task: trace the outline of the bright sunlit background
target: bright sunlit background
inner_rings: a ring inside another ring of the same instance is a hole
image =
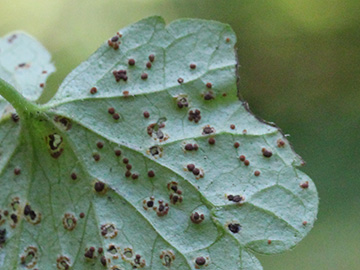
[[[217,20],[231,25],[238,36],[238,51],[241,67],[241,93],[256,114],[267,120],[276,122],[290,138],[296,150],[307,162],[307,166],[302,169],[316,181],[320,197],[320,209],[317,223],[311,233],[292,251],[277,256],[259,256],[265,270],[356,270],[360,269],[360,78],[360,0],[222,0],[104,0],[100,1],[82,0],[0,0],[0,36],[17,29],[25,30],[40,40],[52,54],[58,72],[50,78],[43,101],[48,99],[68,73],[93,52],[106,40],[121,28],[142,18],[152,15],[161,15],[168,22],[181,17],[193,17]]]

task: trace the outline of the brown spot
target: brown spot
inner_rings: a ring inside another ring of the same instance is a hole
[[[214,145],[216,141],[215,140],[214,138],[210,138],[209,137],[208,142],[210,145]]]
[[[130,164],[126,164],[126,168],[127,170],[131,170],[132,169],[132,165]]]
[[[45,84],[44,83],[40,83],[39,87],[40,86],[42,88],[44,88]]]
[[[207,126],[203,128],[203,130],[202,134],[205,135],[211,134],[215,132],[215,129],[213,127]]]
[[[74,180],[78,179],[77,178],[77,175],[74,171],[71,175],[71,179]]]
[[[108,113],[111,114],[111,115],[115,113],[115,109],[113,107],[109,107],[111,108],[108,108]]]
[[[94,184],[94,188],[96,192],[103,192],[105,189],[105,183],[101,182],[102,181],[98,181]]]
[[[206,259],[203,257],[197,257],[195,260],[196,265],[201,266],[205,265],[206,263]]]
[[[250,165],[250,161],[249,160],[245,160],[244,163],[245,166],[249,166]]]
[[[228,223],[228,228],[231,232],[235,234],[236,233],[238,233],[241,229],[241,228],[240,224],[234,223],[230,223],[229,225]]]
[[[200,174],[200,170],[198,168],[194,168],[192,171],[195,176],[196,174],[196,176]]]
[[[97,92],[97,88],[96,87],[92,87],[90,90],[91,95],[92,94],[96,94]]]
[[[241,159],[239,160],[243,162],[247,159],[246,158],[244,155],[240,155],[239,159]]]
[[[231,124],[230,127],[233,131],[235,129],[235,125],[233,124]]]
[[[121,116],[117,113],[115,113],[114,115],[113,113],[113,118],[114,120],[118,120],[120,117]]]
[[[255,176],[259,176],[260,175],[260,171],[256,170],[254,173]]]
[[[75,229],[77,222],[77,221],[74,215],[70,213],[65,213],[65,214],[62,221],[63,223],[63,225],[66,230],[71,231]]]
[[[152,66],[151,62],[147,62],[146,65],[146,66],[149,70]]]
[[[234,146],[235,148],[239,148],[240,147],[240,143],[236,142],[235,141]]]
[[[179,96],[177,99],[177,104],[178,108],[182,109],[184,107],[188,107],[189,105],[187,98],[182,96]]]
[[[148,74],[146,73],[142,73],[141,78],[142,80],[146,80],[148,78]]]
[[[127,178],[131,176],[131,171],[126,171],[125,176],[126,178],[127,176]]]
[[[93,154],[93,158],[97,163],[100,159],[100,155],[98,153],[94,153],[96,154]]]
[[[15,168],[14,171],[15,176],[16,175],[20,175],[21,171],[21,169],[19,168]]]
[[[285,146],[285,142],[281,139],[280,139],[278,140],[277,141],[277,145],[280,149],[280,147],[284,147]]]
[[[12,112],[11,117],[14,122],[18,122],[20,118],[19,118],[18,114],[14,113],[13,114]]]
[[[204,94],[204,100],[210,100],[214,99],[214,95],[210,92],[208,92]]]
[[[114,151],[115,155],[119,157],[120,155],[121,157],[121,152],[122,154],[121,150],[117,150],[119,149],[115,150]]]
[[[124,91],[122,92],[125,97],[127,97],[129,95],[129,91]]]
[[[272,242],[271,240],[268,240],[268,241],[269,246]]]
[[[195,169],[195,165],[193,164],[189,164],[188,163],[187,168],[189,171],[193,171]]]
[[[85,216],[85,213],[81,212],[79,215],[79,216],[82,220]]]
[[[192,69],[196,69],[196,64],[192,63],[190,65],[191,70]]]
[[[184,148],[186,149],[184,150],[190,151],[194,150],[194,148],[192,144],[186,144]]]
[[[107,264],[106,257],[104,256],[103,255],[100,259],[101,264],[104,266],[108,265]]]
[[[98,253],[101,254],[103,253],[103,248],[101,247],[98,248]]]
[[[229,43],[230,42],[230,38],[226,38],[226,42]]]
[[[149,58],[150,62],[154,62],[155,58],[155,55],[154,54],[150,54],[148,58]]]
[[[150,113],[148,111],[144,111],[143,114],[143,115],[145,118],[149,118],[150,117]]]
[[[153,170],[149,170],[151,171],[148,171],[148,177],[152,178],[153,176],[154,178],[155,174]]]
[[[181,78],[177,78],[179,79],[177,80],[179,84],[182,84],[184,81],[184,79],[180,77]]]
[[[99,149],[102,149],[104,145],[103,143],[99,141],[100,142],[96,142],[98,143],[96,144]]]
[[[95,248],[93,247],[89,247],[91,248],[87,249],[84,255],[85,257],[89,259],[93,259],[94,257]]]
[[[307,181],[301,184],[300,185],[301,188],[306,189],[309,187],[309,182]]]
[[[135,60],[134,59],[130,59],[129,58],[128,63],[130,66],[134,66],[135,64]]]
[[[304,226],[306,226],[308,222],[307,221],[303,221],[302,224]]]
[[[131,176],[133,180],[134,180],[138,179],[139,175],[137,173],[133,173],[135,174],[131,174],[133,175]]]
[[[212,83],[208,82],[207,84],[206,82],[206,87],[208,88],[212,88]]]
[[[262,152],[264,157],[269,158],[272,156],[272,152],[264,148],[262,148]]]
[[[129,163],[129,159],[127,158],[123,158],[123,162],[124,164],[128,164]]]

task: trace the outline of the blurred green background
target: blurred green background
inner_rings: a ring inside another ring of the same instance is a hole
[[[193,17],[217,20],[231,25],[238,36],[238,52],[241,65],[241,93],[256,114],[267,120],[276,122],[290,138],[296,150],[308,163],[303,170],[313,178],[317,185],[320,197],[320,209],[317,223],[312,231],[293,251],[274,256],[259,256],[266,270],[360,269],[360,93],[359,89],[360,81],[360,0],[274,0],[270,1],[238,0],[106,0],[99,1],[81,0],[36,0],[0,0],[0,35],[19,29],[25,30],[40,40],[52,54],[58,71],[47,84],[47,92],[55,91],[66,75],[119,29],[144,17],[152,15],[161,15],[169,22],[180,17]]]

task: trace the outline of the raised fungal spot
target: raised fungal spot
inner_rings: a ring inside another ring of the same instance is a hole
[[[114,153],[117,157],[121,156],[122,152],[120,151],[122,150],[116,149],[115,148]]]
[[[105,256],[101,256],[100,261],[103,266],[106,266],[107,265],[107,261]]]
[[[197,151],[199,147],[197,144],[186,144],[184,147],[185,150],[188,151],[193,151],[193,150]]]
[[[188,163],[187,168],[191,173],[195,168],[195,165],[193,164],[189,164]]]
[[[120,115],[118,113],[114,113],[116,114],[112,114],[114,115],[112,116],[114,120],[119,120],[120,119]]]
[[[177,80],[179,84],[182,84],[184,81],[184,79],[180,77],[181,78],[177,78],[179,79]]]
[[[153,208],[155,204],[155,198],[156,197],[152,196],[147,200],[143,200],[143,208],[146,210]],[[156,210],[155,208],[154,210]]]
[[[5,245],[6,239],[6,233],[7,233],[6,229],[0,229],[0,249],[3,245],[4,243]],[[0,218],[0,223],[1,221],[1,216]]]
[[[233,131],[235,129],[235,125],[233,124],[231,124],[230,127]]]
[[[249,160],[245,160],[244,163],[245,166],[249,166],[250,165],[250,161]]]
[[[14,113],[12,113],[11,116],[12,119],[15,123],[19,121],[20,118],[19,118],[18,114]]]
[[[113,36],[112,38],[108,40],[108,46],[113,48],[114,50],[118,50],[121,43],[120,38],[121,36],[118,32],[117,35]]]
[[[134,66],[135,64],[135,60],[131,58],[131,59],[128,60],[128,64],[131,66]]]
[[[106,191],[106,187],[105,183],[101,182],[102,181],[98,181],[96,182],[95,182],[94,186],[94,190],[98,193],[105,193]]]
[[[235,148],[239,148],[240,147],[240,143],[239,142],[235,142],[234,145]]]
[[[240,155],[239,158],[240,161],[244,162],[246,159],[247,158],[243,155]]]
[[[18,223],[18,216],[15,214],[11,214],[10,217],[13,223],[12,222],[11,227],[15,228],[17,223]]]
[[[102,149],[104,147],[104,143],[100,141],[96,143],[97,148]]]
[[[140,174],[135,173],[134,172],[131,176],[133,180],[134,180],[138,179],[139,175]]]
[[[175,254],[170,250],[163,250],[160,255],[160,259],[162,260],[162,264],[166,267],[171,267],[173,262],[174,262],[175,258]]]
[[[239,233],[241,229],[241,225],[237,223],[231,223],[227,225],[229,226],[228,227],[229,231],[230,231],[235,234],[235,233]]]
[[[282,139],[278,139],[277,142],[277,146],[280,148],[285,146],[285,143]]]
[[[214,145],[216,141],[214,137],[213,139],[212,137],[208,139],[208,143],[211,145]]]
[[[215,128],[212,127],[208,125],[209,126],[205,126],[203,129],[202,135],[208,135],[214,133],[215,133]]]
[[[255,176],[259,176],[260,175],[260,171],[256,170],[254,173]]]
[[[44,83],[40,83],[39,87],[40,86],[42,88],[46,87],[45,86],[45,84]]]
[[[302,224],[304,226],[306,226],[308,222],[307,221],[303,221]]]
[[[128,164],[129,163],[129,159],[127,158],[123,158],[123,160],[122,160],[124,164]]]
[[[212,83],[208,82],[207,84],[206,82],[206,87],[208,88],[212,88]]]
[[[65,117],[59,116],[55,116],[54,118],[54,122],[58,124],[58,126],[59,126],[63,129],[67,131],[71,129],[72,127],[71,120]]]
[[[14,171],[15,176],[16,175],[20,175],[21,173],[21,169],[19,168],[15,168]]]
[[[40,223],[41,221],[41,213],[36,213],[29,204],[26,204],[24,208],[23,213],[25,217],[28,222],[34,225]]]
[[[101,225],[101,234],[104,238],[108,239],[108,238],[112,239],[116,237],[118,233],[118,231],[115,226],[114,224],[109,223]]]
[[[196,69],[196,64],[192,63],[190,65],[190,69]]]
[[[63,225],[66,230],[71,231],[75,229],[76,228],[77,220],[73,214],[69,213],[65,213],[63,219],[62,218]]]
[[[158,206],[156,210],[157,216],[161,217],[167,215],[169,211],[169,208],[168,203],[164,203],[163,200],[159,200],[158,202]]]
[[[89,247],[91,248],[86,248],[85,250],[84,257],[88,259],[93,259],[95,256],[95,248],[93,247]]]
[[[98,153],[94,153],[93,156],[94,161],[98,162],[100,159],[100,155]]]
[[[148,111],[144,111],[143,114],[143,115],[145,118],[149,118],[150,117],[150,113]]]
[[[38,250],[37,248],[33,246],[30,246],[26,248],[20,258],[21,265],[29,269],[33,268],[37,263],[38,259]]]
[[[176,100],[177,107],[181,109],[185,107],[188,107],[189,105],[188,99],[187,96],[183,95],[181,95],[177,97]]]
[[[62,270],[69,270],[71,265],[71,261],[70,261],[69,257],[65,256],[59,256],[57,259],[57,269]]]
[[[241,203],[246,199],[242,196],[238,195],[228,195],[227,198],[228,200],[233,202],[236,203]]]
[[[125,70],[117,70],[119,71],[114,70],[113,73],[113,74],[115,78],[116,82],[119,82],[120,80],[127,81],[128,77],[127,76],[127,71]]]
[[[204,97],[204,100],[211,100],[215,98],[212,92],[206,92],[203,97]]]
[[[146,66],[149,70],[152,66],[151,62],[147,62],[146,65]]]
[[[90,93],[93,95],[97,93],[97,88],[96,87],[92,87],[90,90]]]
[[[142,73],[141,75],[141,79],[144,80],[146,80],[148,78],[148,74],[146,73]]]
[[[193,223],[198,224],[199,224],[205,219],[204,214],[200,214],[197,212],[195,212],[190,215],[190,219]]]
[[[270,240],[267,241],[269,245],[273,242]]]
[[[188,120],[191,121],[195,121],[193,122],[198,123],[201,119],[201,112],[197,109],[195,110],[190,110],[189,113]]]
[[[301,188],[306,189],[309,187],[309,182],[307,181],[301,184],[300,185]]]
[[[264,157],[269,158],[272,156],[272,152],[264,148],[262,148],[262,153]]]
[[[149,57],[148,57],[150,62],[154,62],[155,58],[155,55],[154,54],[150,54]]]
[[[79,216],[82,220],[85,216],[85,213],[81,212],[79,215]]]
[[[112,115],[115,113],[115,108],[111,107],[108,108],[108,113]]]
[[[71,172],[71,178],[72,180],[76,180],[77,179],[77,175],[74,171],[72,174]]]

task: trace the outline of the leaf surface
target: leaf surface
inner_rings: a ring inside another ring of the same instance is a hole
[[[237,90],[237,65],[234,47],[237,39],[230,27],[216,22],[190,19],[176,21],[165,27],[164,21],[158,17],[151,17],[121,30],[66,78],[55,96],[48,104],[15,123],[10,117],[3,117],[0,128],[1,143],[0,210],[0,269],[7,269],[120,269],[245,269],[263,269],[253,253],[271,254],[282,252],[295,246],[311,229],[316,218],[318,201],[316,189],[310,178],[296,168],[302,163],[278,128],[258,120],[247,110],[247,105],[239,100]],[[1,77],[6,76],[4,71],[0,70]]]

